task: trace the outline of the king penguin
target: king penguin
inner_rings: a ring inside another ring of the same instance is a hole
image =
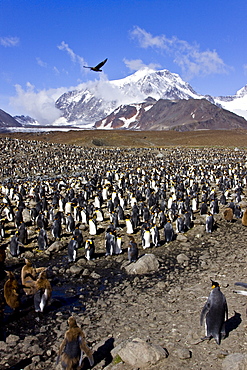
[[[60,218],[56,216],[52,226],[52,228],[51,233],[52,231],[52,236],[56,239],[60,239],[61,235],[62,227],[61,223],[61,219]]]
[[[138,249],[137,244],[134,239],[134,237],[130,236],[129,237],[130,239],[128,249],[128,258],[129,262],[136,262],[138,258]]]
[[[214,218],[213,216],[209,211],[206,218],[206,232],[212,233],[214,225]]]
[[[87,239],[85,243],[85,256],[88,261],[93,259],[95,254],[95,247],[93,239],[91,238],[92,239]]]
[[[46,307],[51,297],[52,291],[51,285],[46,275],[46,271],[42,271],[39,275],[35,285],[34,304],[35,312],[43,312],[45,307]]]
[[[68,247],[68,262],[75,262],[77,254],[78,244],[74,237],[74,235],[69,242]]]
[[[143,249],[150,248],[151,244],[151,235],[150,230],[151,229],[147,228],[143,230],[142,237],[142,245]]]
[[[97,223],[95,219],[94,218],[90,218],[92,219],[89,219],[89,234],[92,235],[96,235],[97,233]]]
[[[126,221],[126,229],[127,227],[126,233],[129,234],[133,234],[134,232],[133,227],[133,223],[131,219],[127,216]]]
[[[150,231],[151,233],[152,242],[154,246],[154,247],[158,247],[160,242],[160,237],[158,228],[156,224],[154,223],[151,227]]]
[[[9,249],[12,256],[14,257],[18,257],[20,254],[20,244],[18,238],[18,231],[16,231],[15,235],[13,235],[10,241]]]
[[[225,319],[228,320],[228,309],[226,299],[223,293],[221,292],[219,284],[216,282],[212,281],[212,290],[202,310],[200,317],[201,326],[205,318],[205,322],[206,336],[202,339],[209,339],[214,338],[217,344],[220,344],[221,338],[225,338],[226,335],[225,330]]]
[[[47,233],[45,229],[40,229],[38,236],[38,240],[37,238],[38,244],[38,249],[42,251],[46,249],[47,249],[48,245],[48,242]]]
[[[169,242],[173,240],[174,236],[174,232],[173,227],[170,221],[171,220],[168,220],[164,227],[164,230],[165,242]]]

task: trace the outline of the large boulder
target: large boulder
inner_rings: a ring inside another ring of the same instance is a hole
[[[146,254],[142,256],[135,262],[130,264],[129,264],[126,266],[125,267],[126,272],[129,274],[144,274],[146,273],[158,271],[159,267],[159,263],[157,259],[154,254]]]
[[[247,370],[247,354],[238,353],[234,353],[229,355],[223,360],[222,366],[222,370]]]
[[[147,368],[151,365],[154,365],[158,363],[158,361],[165,359],[168,355],[167,350],[163,349],[161,346],[148,343],[144,340],[139,338],[134,338],[122,343],[112,351],[114,355],[118,354],[122,360],[124,362],[129,365],[133,368],[138,368],[142,369]]]

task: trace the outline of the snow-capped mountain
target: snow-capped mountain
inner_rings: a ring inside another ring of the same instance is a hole
[[[239,90],[238,90],[236,94],[232,96],[221,97],[217,97],[214,99],[216,104],[220,104],[222,107],[243,117],[247,120],[247,85],[244,86],[244,87]]]
[[[107,116],[115,109],[121,105],[137,103],[142,103],[147,97],[151,97],[157,100],[161,98],[173,100],[184,99],[201,99],[206,97],[196,93],[188,83],[183,81],[179,75],[172,73],[167,70],[156,71],[148,69],[143,69],[123,79],[111,81],[107,81],[101,80],[91,85],[91,87],[84,90],[76,90],[64,94],[56,101],[56,107],[63,112],[63,117],[56,122],[61,124],[63,122],[79,124],[90,124],[93,126],[95,122]],[[213,102],[213,98],[208,96],[207,99]]]
[[[38,126],[39,124],[39,122],[33,118],[29,116],[26,116],[23,115],[19,116],[14,116],[14,119],[18,122],[23,126],[34,125]]]
[[[214,97],[207,95],[201,95],[195,92],[193,88],[178,75],[167,70],[156,71],[148,68],[144,68],[125,78],[117,80],[111,81],[105,79],[104,74],[100,75],[100,80],[83,84],[75,90],[66,93],[60,96],[55,105],[61,112],[60,118],[54,121],[50,127],[55,129],[62,130],[68,128],[79,129],[102,128],[143,129],[147,125],[143,123],[147,119],[150,123],[150,128],[154,130],[160,117],[162,116],[162,121],[161,125],[163,128],[181,124],[181,117],[178,112],[169,109],[169,114],[173,114],[173,125],[168,117],[165,125],[163,113],[156,109],[164,109],[164,104],[157,104],[160,99],[172,101],[174,104],[183,99],[182,105],[186,114],[188,114],[184,128],[197,129],[198,122],[202,122],[206,129],[205,117],[208,117],[211,127],[215,127],[214,119],[213,108],[205,104],[202,105],[200,109],[201,114],[191,123],[189,117],[195,117],[194,107],[189,113],[186,106],[191,107],[190,100],[200,100],[205,99],[216,107],[222,108],[239,116],[244,117],[247,121],[247,85],[238,91],[235,95]],[[35,129],[40,127],[38,121],[30,117],[19,116],[13,118],[17,124],[25,129],[31,126]],[[238,127],[246,124],[235,120],[235,116],[233,127]],[[152,121],[149,120],[150,112],[159,116]],[[205,109],[209,109],[213,116],[209,117],[207,112],[201,112],[202,107]],[[227,126],[223,121],[218,127],[221,128]],[[167,112],[169,104],[166,104],[165,112]]]
[[[167,70],[163,70],[157,71],[145,68],[136,72],[128,77],[114,81],[102,80],[92,83],[85,89],[71,91],[62,95],[56,102],[56,107],[62,111],[62,116],[53,124],[58,125],[68,124],[79,126],[84,128],[99,127],[103,127],[98,122],[109,116],[113,111],[116,115],[115,109],[127,109],[126,107],[134,104],[137,109],[144,109],[142,104],[149,97],[156,100],[163,99],[174,100],[205,99],[214,104],[247,119],[247,85],[232,96],[220,97],[215,98],[209,95],[201,95],[196,93],[191,86],[178,75]],[[113,126],[125,128],[133,127],[127,121],[123,124],[115,120]],[[104,128],[110,125],[103,123]],[[128,110],[132,109],[129,106]]]

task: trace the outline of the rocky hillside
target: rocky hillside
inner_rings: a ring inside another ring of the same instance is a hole
[[[10,115],[4,111],[0,109],[0,128],[15,127],[21,127],[21,124]]]
[[[152,99],[147,99],[147,101],[141,104],[135,104],[124,106],[118,108],[105,118],[96,122],[95,127],[102,129],[121,129],[150,130],[174,130],[179,131],[202,130],[211,130],[247,128],[247,122],[244,118],[237,115],[215,105],[204,99],[174,100],[176,101],[160,99],[157,102]]]

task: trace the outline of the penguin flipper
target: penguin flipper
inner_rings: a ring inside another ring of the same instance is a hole
[[[84,353],[85,353],[89,361],[91,367],[92,366],[94,365],[94,361],[93,354],[92,350],[87,346],[84,336],[80,336],[79,339],[80,346],[81,352],[80,360],[79,361],[79,365],[81,366],[83,358]]]
[[[210,304],[207,302],[204,306],[201,312],[200,319],[200,325],[202,325],[205,317],[209,311],[210,309]]]
[[[226,299],[224,299],[224,303],[225,313],[225,320],[228,320],[228,307]]]
[[[242,291],[238,290],[236,291],[232,291],[235,293],[242,295],[247,295],[247,291]]]
[[[235,285],[240,286],[247,288],[247,283],[237,282],[236,281]]]

